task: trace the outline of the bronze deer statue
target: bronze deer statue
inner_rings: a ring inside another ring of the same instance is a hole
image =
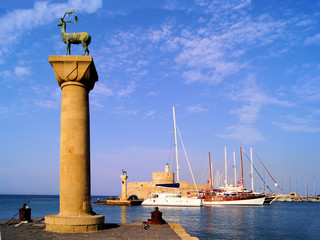
[[[74,13],[75,12],[73,9],[72,11],[66,12],[62,18],[60,18],[60,22],[59,22],[58,26],[62,26],[61,32],[63,41],[66,45],[66,55],[71,55],[71,44],[79,44],[81,43],[84,49],[84,53],[81,55],[85,55],[85,54],[89,55],[89,51],[88,46],[89,45],[91,41],[91,37],[88,33],[84,32],[76,33],[66,33],[66,23],[76,23],[78,19],[76,15],[75,18],[74,22],[72,21],[65,21],[64,19],[67,14],[70,15]]]

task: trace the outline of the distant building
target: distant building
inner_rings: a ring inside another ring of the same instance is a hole
[[[128,182],[127,188],[127,192],[128,196],[132,195],[136,195],[140,198],[146,198],[150,197],[150,194],[155,193],[159,193],[163,192],[170,193],[177,193],[179,189],[172,188],[156,187],[155,184],[167,184],[174,183],[174,173],[169,171],[169,165],[166,163],[164,172],[152,172],[152,182]],[[184,182],[180,182],[180,192],[183,197],[189,196],[191,192],[196,191],[195,185],[192,183]],[[202,190],[209,190],[209,184],[196,184],[199,191]]]

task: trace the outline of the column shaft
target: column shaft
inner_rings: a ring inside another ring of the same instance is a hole
[[[88,91],[82,84],[70,82],[62,85],[61,119],[60,153],[60,211],[59,215],[64,216],[80,216],[85,215],[91,212],[90,193],[90,153],[89,110]]]
[[[122,191],[121,200],[127,200],[127,180],[128,176],[126,175],[122,175],[120,176],[122,180]]]

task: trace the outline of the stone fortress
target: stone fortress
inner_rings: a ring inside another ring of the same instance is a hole
[[[169,171],[169,165],[166,163],[164,172],[152,172],[152,182],[127,182],[127,196],[133,195],[137,195],[139,199],[144,199],[149,198],[152,193],[160,193],[164,192],[169,193],[178,193],[178,189],[174,188],[156,187],[155,184],[166,184],[175,183],[174,178],[174,173]],[[189,194],[196,191],[195,185],[193,183],[183,182],[180,181],[180,192],[183,198],[191,195]],[[209,184],[196,184],[199,191],[202,190],[209,190]]]

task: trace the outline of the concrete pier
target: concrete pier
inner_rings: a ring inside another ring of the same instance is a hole
[[[98,81],[98,77],[93,60],[91,56],[74,56],[61,55],[57,56],[49,56],[49,61],[53,68],[58,83],[62,90],[61,113],[60,159],[60,212],[56,215],[45,215],[46,231],[63,232],[82,232],[97,231],[104,224],[104,216],[95,214],[92,210],[91,205],[90,161],[90,129],[89,106],[89,91],[93,89],[95,82]]]
[[[66,239],[71,240],[85,239],[90,240],[111,239],[109,240],[120,239],[134,240],[139,239],[143,240],[146,239],[164,239],[177,240],[175,239],[195,240],[199,238],[192,237],[178,224],[150,225],[149,229],[145,230],[143,227],[141,222],[136,222],[129,224],[104,224],[101,231],[89,233],[58,233],[45,231],[45,224],[43,219],[33,219],[33,222],[15,226],[19,223],[17,218],[7,226],[4,225],[6,221],[0,222],[0,239],[11,240],[21,239],[30,240],[49,240],[47,239],[64,240]]]
[[[134,200],[124,200],[118,199],[120,200],[113,200],[107,199],[106,200],[95,202],[92,203],[99,205],[110,205],[127,206],[133,206],[142,205],[140,204],[144,201],[142,199]]]

